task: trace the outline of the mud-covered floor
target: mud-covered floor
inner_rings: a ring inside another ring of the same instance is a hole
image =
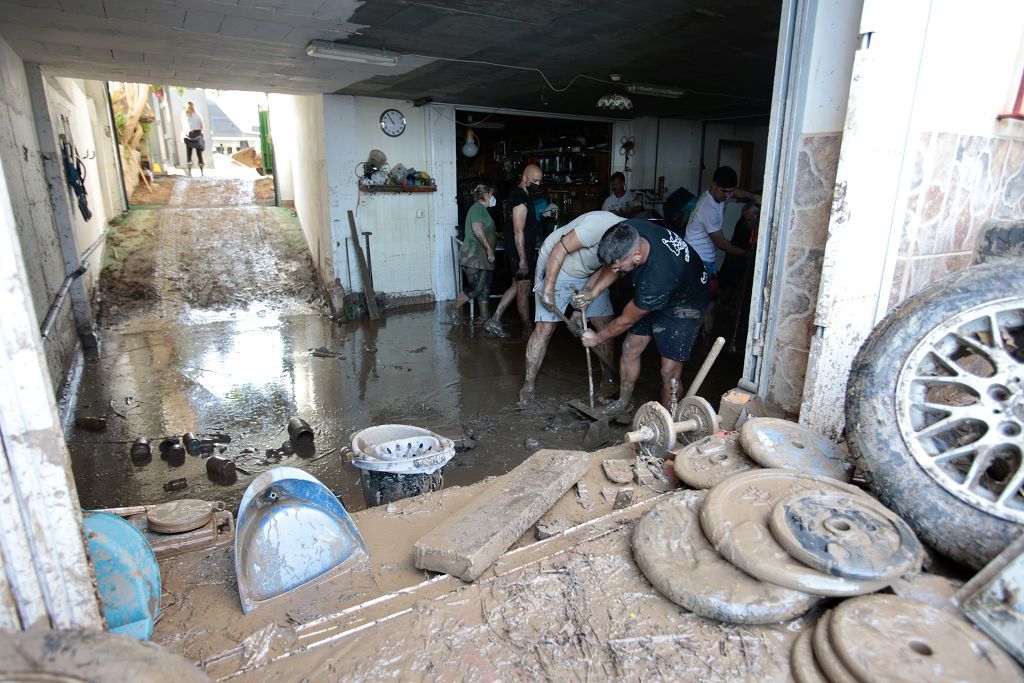
[[[107,430],[97,433],[70,426],[68,433],[74,474],[83,508],[96,508],[157,503],[178,498],[222,499],[233,511],[252,477],[271,467],[286,464],[306,468],[339,495],[350,510],[364,507],[357,471],[342,455],[353,431],[384,422],[414,424],[451,437],[470,433],[477,441],[474,449],[458,454],[444,470],[445,486],[466,484],[509,471],[537,448],[579,448],[587,425],[564,403],[587,395],[586,360],[580,345],[564,329],[555,334],[537,384],[538,401],[523,409],[514,405],[522,382],[525,344],[511,310],[506,316],[511,339],[494,339],[476,327],[448,323],[441,304],[389,309],[380,321],[359,320],[339,325],[325,316],[297,220],[290,210],[254,205],[254,180],[170,177],[167,206],[135,209],[113,230],[106,249],[106,265],[101,281],[101,354],[85,363],[75,415],[107,418]],[[129,456],[130,442],[137,437],[158,438],[188,432],[229,435],[232,440],[213,449],[233,459],[243,471],[233,483],[210,480],[202,457],[187,456],[180,467],[163,460],[155,447],[151,462],[135,466]],[[700,393],[716,407],[721,393],[736,383],[741,359],[724,354]],[[300,455],[280,451],[288,436],[285,426],[292,415],[306,419],[316,431],[316,452]],[[645,358],[637,400],[655,399],[659,382],[656,356]],[[698,345],[683,381],[689,382],[706,350]],[[167,493],[165,483],[185,477],[186,488]],[[624,428],[612,428],[612,439],[620,437]]]

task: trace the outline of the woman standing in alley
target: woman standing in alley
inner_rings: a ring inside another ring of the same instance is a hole
[[[187,165],[188,173],[191,177],[193,149],[195,151],[199,168],[202,175],[204,170],[203,151],[205,147],[204,134],[204,120],[196,110],[193,101],[188,101],[183,117],[183,127],[187,132],[184,138],[187,154]]]

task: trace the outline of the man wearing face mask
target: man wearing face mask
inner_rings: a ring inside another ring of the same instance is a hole
[[[530,164],[525,167],[519,184],[509,193],[508,202],[511,213],[511,226],[505,225],[505,248],[513,280],[511,285],[503,294],[494,315],[484,329],[498,337],[509,337],[500,322],[506,308],[515,300],[526,336],[532,334],[532,325],[529,313],[529,299],[536,258],[537,220],[529,194],[530,188],[539,186],[544,176],[537,164]]]

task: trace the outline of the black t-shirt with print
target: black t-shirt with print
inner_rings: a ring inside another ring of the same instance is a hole
[[[630,219],[625,222],[635,228],[640,236],[649,242],[650,250],[646,262],[634,270],[635,291],[633,301],[638,308],[650,311],[685,306],[702,309],[707,306],[709,297],[709,277],[702,261],[696,253],[677,233],[642,219]]]
[[[504,242],[507,253],[512,254],[517,254],[514,233],[514,224],[511,217],[512,211],[516,206],[524,205],[527,211],[524,229],[524,242],[527,258],[530,258],[531,253],[536,250],[537,221],[532,199],[527,192],[516,186],[510,192],[508,197],[509,221],[504,231]]]

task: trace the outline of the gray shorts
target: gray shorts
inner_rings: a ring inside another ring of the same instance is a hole
[[[689,360],[692,347],[700,330],[706,307],[700,308],[683,306],[650,312],[638,321],[628,331],[637,336],[652,336],[657,350],[663,358],[683,362]]]
[[[571,303],[572,292],[585,288],[588,278],[576,278],[560,270],[555,285],[555,302],[558,309],[564,312]],[[545,307],[540,300],[540,294],[543,289],[545,263],[538,265],[534,288],[535,298],[535,322],[560,322],[560,318]],[[608,290],[604,290],[587,308],[587,317],[608,317],[614,314]]]

